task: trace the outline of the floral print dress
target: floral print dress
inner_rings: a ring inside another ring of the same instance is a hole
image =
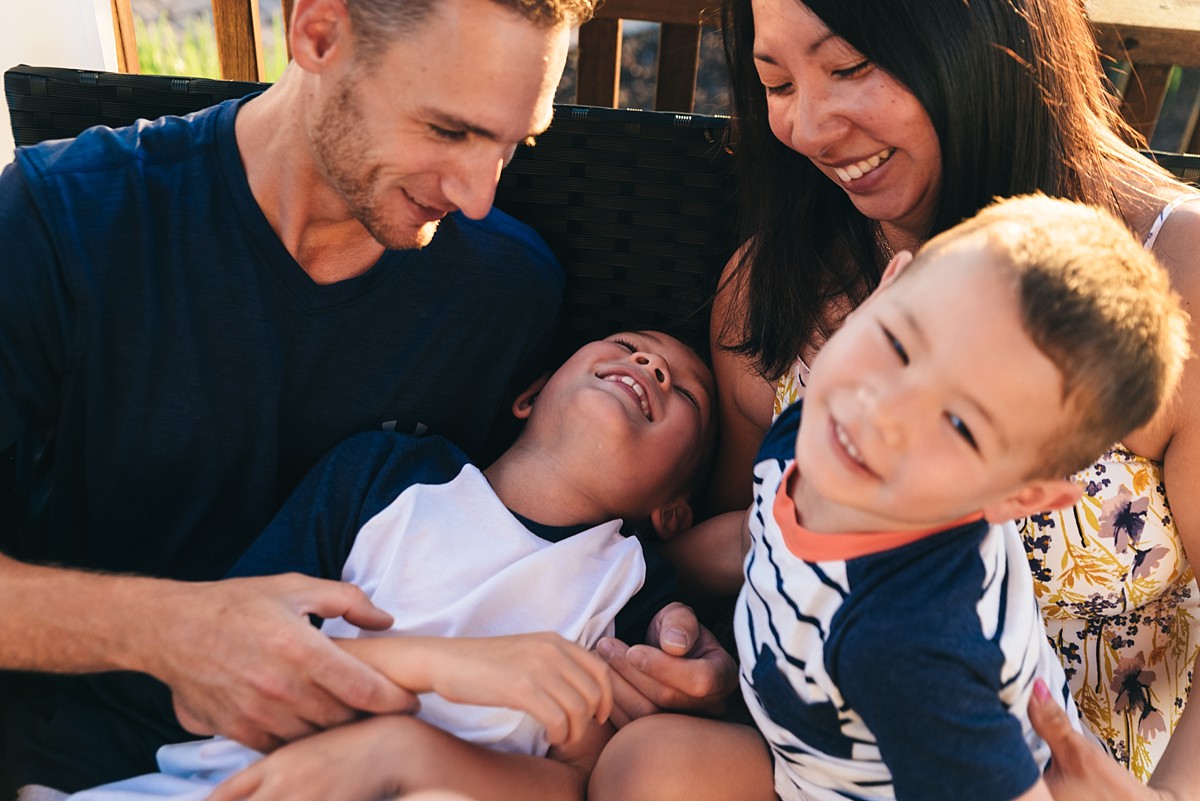
[[[1034,576],[1035,588],[1051,642],[1061,659],[1082,717],[1115,757],[1144,781],[1150,777],[1184,709],[1191,686],[1193,665],[1200,650],[1200,592],[1167,503],[1161,463],[1137,456],[1118,444],[1095,464],[1072,477],[1085,490],[1082,499],[1071,508],[1018,521]],[[1163,224],[1177,206],[1200,198],[1189,192],[1166,204],[1151,228],[1144,245],[1151,250]]]
[[[1049,639],[1061,659],[1082,717],[1116,757],[1144,781],[1151,775],[1184,708],[1191,685],[1193,664],[1200,650],[1200,624],[1196,619],[1200,594],[1169,509],[1163,485],[1161,464],[1135,455],[1118,445],[1093,465],[1072,478],[1084,487],[1084,495],[1076,506],[1019,521]]]

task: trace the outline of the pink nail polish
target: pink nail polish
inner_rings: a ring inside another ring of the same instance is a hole
[[[1043,680],[1039,678],[1035,680],[1033,688],[1033,695],[1041,702],[1047,702],[1051,700],[1051,695],[1048,688]]]

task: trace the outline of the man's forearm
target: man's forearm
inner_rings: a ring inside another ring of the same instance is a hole
[[[137,632],[150,610],[162,612],[163,591],[174,582],[138,577],[95,573],[25,564],[0,554],[0,639],[5,645],[0,651],[0,667],[6,669],[68,673],[114,670],[147,670]]]

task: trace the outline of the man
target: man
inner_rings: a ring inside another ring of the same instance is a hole
[[[506,437],[496,422],[533,372],[556,314],[562,279],[547,250],[526,228],[489,211],[499,173],[518,145],[550,124],[553,91],[565,61],[570,25],[587,18],[592,0],[350,0],[296,0],[291,35],[294,60],[278,83],[261,95],[193,115],[24,149],[0,180],[0,453],[15,453],[14,509],[0,517],[0,667],[48,674],[130,670],[151,674],[170,687],[180,720],[194,732],[222,733],[263,751],[360,713],[409,710],[415,701],[369,668],[336,650],[308,625],[307,616],[338,617],[368,629],[390,622],[352,587],[293,576],[214,582],[261,529],[315,458],[352,432],[379,427],[440,432],[476,456],[494,453]],[[20,676],[3,683],[11,700],[2,749],[11,786],[52,783],[63,789],[106,780],[105,726],[75,679]],[[43,744],[78,755],[74,765],[46,767],[13,756],[15,743],[34,754]],[[686,614],[662,625],[697,644],[695,622]],[[113,571],[107,575],[34,563]]]

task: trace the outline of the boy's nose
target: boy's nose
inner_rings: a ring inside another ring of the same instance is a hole
[[[861,394],[868,418],[882,440],[888,447],[899,447],[904,444],[906,428],[913,423],[920,412],[920,393],[903,386],[891,386],[886,388],[864,389]]]
[[[670,376],[665,360],[656,354],[647,353],[639,351],[633,354],[634,362],[647,368],[653,373],[657,382],[661,385],[667,385]]]

